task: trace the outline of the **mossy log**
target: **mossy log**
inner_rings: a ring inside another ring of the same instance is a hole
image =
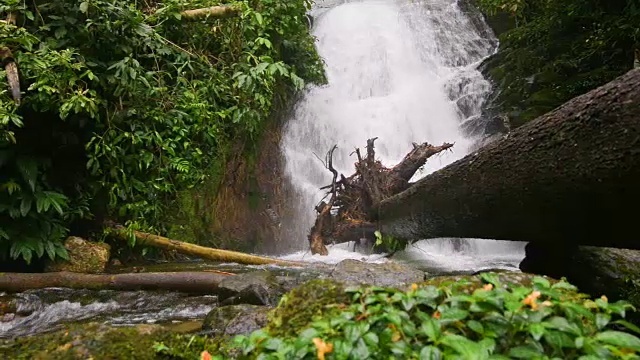
[[[443,237],[478,238],[525,241],[552,244],[573,244],[640,249],[640,242],[637,232],[637,209],[640,199],[640,69],[630,71],[609,83],[573,99],[556,109],[520,127],[503,138],[418,181],[406,190],[381,202],[379,208],[379,219],[383,233],[407,240]]]
[[[169,272],[147,273],[105,274],[85,274],[69,272],[55,272],[51,273],[0,273],[0,291],[14,292],[53,287],[62,287],[76,289],[109,290],[156,290],[177,291],[191,293],[215,294],[222,279],[228,276],[209,272]]]
[[[187,19],[192,19],[204,17],[208,16],[215,18],[222,18],[237,15],[240,11],[240,7],[233,5],[218,5],[220,6],[215,6],[204,8],[188,10],[181,12],[181,16]]]
[[[232,262],[249,265],[268,265],[291,266],[305,266],[302,262],[289,261],[260,256],[247,254],[234,251],[211,248],[179,241],[159,236],[138,231],[133,231],[133,234],[139,244],[150,246],[172,251],[176,251],[183,254],[193,256],[203,259],[226,262]],[[115,230],[115,235],[121,239],[127,241],[129,237],[128,232],[123,228],[116,226],[112,226]]]

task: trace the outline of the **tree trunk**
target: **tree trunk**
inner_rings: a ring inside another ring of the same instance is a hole
[[[181,14],[184,18],[191,19],[199,18],[203,17],[208,16],[215,18],[220,18],[232,16],[236,15],[240,12],[240,8],[238,6],[228,5],[219,5],[210,7],[183,11]]]
[[[61,287],[77,289],[108,290],[156,290],[177,291],[191,293],[215,294],[222,279],[228,276],[209,272],[173,272],[151,273],[103,274],[85,274],[69,272],[55,272],[51,273],[0,273],[0,291],[13,292],[19,292],[34,289],[53,287]]]
[[[577,98],[515,130],[507,136],[420,180],[405,191],[383,201],[378,210],[383,233],[410,240],[440,237],[482,238],[526,241],[553,244],[563,243],[640,249],[637,226],[640,197],[640,70],[632,70],[609,83]]]
[[[282,260],[259,256],[232,251],[205,247],[193,244],[187,243],[137,231],[132,231],[138,243],[146,245],[179,252],[186,255],[195,256],[204,259],[227,262],[233,262],[241,264],[254,265],[268,265],[293,266],[304,266],[304,263],[300,262]],[[116,227],[115,234],[122,240],[128,240],[128,234],[124,229]]]

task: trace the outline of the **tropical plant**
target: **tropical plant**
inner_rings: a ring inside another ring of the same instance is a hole
[[[348,290],[350,301],[332,305],[333,311],[328,310],[311,321],[305,329],[300,329],[297,336],[287,337],[277,336],[265,329],[235,339],[242,359],[383,359],[396,358],[411,359],[636,359],[640,351],[640,339],[636,336],[620,330],[625,328],[640,332],[638,328],[622,319],[632,306],[622,301],[611,303],[604,297],[593,300],[577,293],[575,287],[564,281],[552,283],[544,277],[533,277],[530,286],[502,283],[496,273],[482,273],[484,285],[468,280],[446,281],[438,285],[421,286],[414,284],[407,291],[375,287],[366,287]]]
[[[19,69],[23,95],[19,105],[4,86],[0,92],[0,254],[30,261],[33,255],[66,256],[61,242],[71,227],[78,228],[85,223],[97,225],[105,218],[126,222],[132,226],[164,232],[163,220],[177,191],[194,187],[209,176],[207,168],[224,163],[225,150],[239,138],[256,139],[271,114],[308,81],[323,82],[322,62],[314,50],[314,38],[309,35],[305,15],[311,4],[306,0],[239,1],[232,4],[238,15],[225,18],[206,17],[193,19],[183,17],[183,10],[220,5],[213,0],[132,1],[128,0],[52,1],[27,2],[7,0],[0,7],[0,14],[12,14],[16,22],[0,21],[0,48],[9,48]],[[0,83],[7,83],[7,71],[0,71]]]

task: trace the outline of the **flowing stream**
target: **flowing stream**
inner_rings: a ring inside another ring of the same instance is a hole
[[[288,123],[282,145],[286,161],[286,174],[295,194],[292,205],[296,208],[295,215],[284,222],[290,251],[298,251],[285,258],[330,262],[350,257],[363,258],[349,250],[352,244],[333,246],[328,258],[308,254],[306,237],[315,217],[314,208],[324,194],[317,189],[331,182],[331,174],[319,159],[336,143],[338,148],[334,155],[334,165],[338,171],[347,175],[352,173],[355,159],[349,155],[355,147],[363,148],[368,138],[377,137],[376,154],[385,165],[391,166],[401,160],[414,143],[427,142],[438,145],[444,142],[455,142],[453,150],[429,159],[423,170],[413,178],[418,179],[465,156],[481,141],[483,120],[480,116],[483,104],[490,90],[490,84],[477,69],[480,62],[495,51],[498,42],[479,14],[472,9],[462,10],[462,0],[381,0],[347,1],[328,0],[318,2],[314,11],[315,19],[314,33],[318,40],[318,49],[326,63],[328,85],[309,88]],[[432,239],[418,242],[394,258],[418,265],[428,270],[455,271],[495,267],[515,268],[524,255],[523,243],[467,239]],[[364,256],[369,261],[383,261],[373,256]]]
[[[341,244],[331,247],[329,257],[310,256],[306,237],[314,218],[313,208],[323,195],[319,188],[329,183],[332,177],[315,155],[322,157],[335,144],[339,145],[333,161],[336,168],[344,174],[352,174],[354,160],[349,154],[357,147],[364,147],[368,138],[377,137],[376,147],[377,155],[383,163],[390,166],[399,161],[410,150],[412,142],[437,144],[455,142],[453,150],[430,159],[417,179],[463,157],[478,145],[482,131],[481,108],[491,87],[476,68],[480,62],[496,50],[497,41],[479,15],[462,11],[457,0],[375,0],[353,1],[327,0],[318,2],[311,13],[315,18],[313,30],[318,39],[318,49],[325,61],[329,83],[324,86],[308,88],[287,126],[282,145],[286,161],[286,174],[295,194],[291,201],[297,215],[283,221],[288,248],[284,258],[335,264],[345,258],[363,259],[370,262],[389,261],[381,255],[368,255],[354,252],[351,244]],[[214,297],[162,292],[73,291],[66,289],[44,289],[15,294],[18,313],[0,316],[0,338],[21,336],[55,328],[67,322],[100,321],[116,326],[140,323],[171,323],[201,318],[218,303]],[[471,239],[431,239],[420,241],[394,256],[395,260],[411,263],[432,274],[474,271],[487,268],[515,269],[524,255],[523,244],[513,242]],[[209,268],[206,262],[188,266],[178,265],[170,271]]]

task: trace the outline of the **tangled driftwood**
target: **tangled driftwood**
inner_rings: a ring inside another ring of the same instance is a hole
[[[413,176],[426,162],[429,157],[451,148],[454,144],[446,143],[440,146],[434,146],[428,143],[418,144],[414,143],[413,148],[400,163],[391,168],[384,167],[381,162],[375,158],[375,151],[374,144],[378,137],[367,140],[366,157],[362,156],[361,152],[358,148],[353,152],[357,157],[354,174],[348,177],[338,173],[332,163],[333,153],[338,147],[334,145],[326,154],[325,166],[333,175],[332,183],[321,189],[328,190],[324,198],[316,207],[317,217],[309,236],[310,247],[313,254],[327,255],[328,251],[325,245],[333,243],[340,243],[364,239],[372,237],[376,227],[378,205],[385,199],[407,189],[410,185],[409,181]]]

